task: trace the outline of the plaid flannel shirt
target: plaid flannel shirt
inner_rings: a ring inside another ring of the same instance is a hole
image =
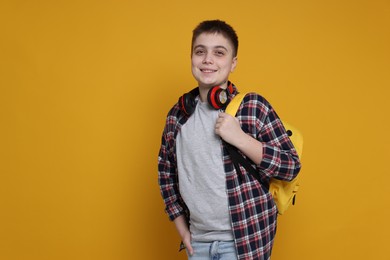
[[[301,167],[297,153],[276,113],[269,103],[261,96],[255,93],[249,93],[245,97],[239,108],[236,116],[239,120],[244,132],[263,143],[263,159],[259,165],[252,164],[259,172],[262,180],[261,184],[241,167],[242,176],[237,174],[226,148],[223,147],[223,159],[226,176],[226,185],[229,203],[229,210],[231,217],[231,223],[238,259],[248,259],[265,260],[270,258],[276,229],[277,209],[271,195],[268,191],[268,184],[271,177],[289,181],[296,177]],[[167,118],[158,159],[159,183],[162,196],[166,207],[165,210],[171,220],[184,214],[189,221],[189,212],[179,193],[178,174],[176,163],[176,150],[175,145],[176,137],[182,125],[186,122],[187,118],[180,110],[177,103],[169,112]],[[234,85],[233,98],[237,93],[237,89]]]

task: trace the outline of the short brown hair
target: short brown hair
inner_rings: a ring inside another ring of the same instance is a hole
[[[219,33],[221,34],[229,40],[232,44],[234,48],[233,53],[233,57],[237,57],[238,47],[238,37],[235,31],[230,25],[223,21],[219,20],[208,20],[201,22],[193,31],[192,41],[191,48],[191,54],[193,49],[193,45],[196,39],[200,34],[205,33]]]

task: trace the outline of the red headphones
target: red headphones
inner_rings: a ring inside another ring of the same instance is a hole
[[[212,87],[208,92],[207,97],[208,102],[214,109],[218,110],[226,107],[230,100],[229,97],[234,91],[232,83],[228,81],[228,86],[225,90],[219,86]],[[179,105],[181,110],[189,117],[194,111],[196,106],[196,98],[199,94],[199,88],[197,87],[179,98]]]

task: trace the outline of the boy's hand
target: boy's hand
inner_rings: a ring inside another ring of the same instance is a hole
[[[220,112],[218,116],[215,127],[215,133],[220,136],[223,140],[232,145],[236,146],[240,139],[244,133],[241,128],[241,127],[237,118],[231,116],[231,115],[224,113]]]
[[[215,133],[221,137],[225,141],[230,144],[234,146],[250,159],[256,164],[260,164],[263,158],[263,144],[259,141],[251,136],[247,134],[242,130],[238,119],[228,114],[224,113],[220,113],[217,120],[215,127]]]
[[[186,219],[185,218],[183,214],[175,219],[174,220],[175,225],[180,236],[182,241],[182,243],[187,250],[188,254],[191,255],[193,254],[193,249],[191,245],[191,234],[187,225]]]
[[[184,237],[182,237],[182,241],[188,253],[188,254],[192,256],[194,252],[192,247],[191,244],[191,233],[189,231],[184,234]]]

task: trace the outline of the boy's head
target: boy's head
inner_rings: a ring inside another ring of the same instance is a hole
[[[193,31],[192,43],[191,48],[191,52],[193,51],[193,47],[194,43],[198,36],[202,34],[203,33],[217,33],[222,35],[227,39],[230,41],[234,48],[233,58],[237,56],[238,48],[238,37],[236,33],[232,27],[223,21],[219,20],[208,20],[200,23]]]

